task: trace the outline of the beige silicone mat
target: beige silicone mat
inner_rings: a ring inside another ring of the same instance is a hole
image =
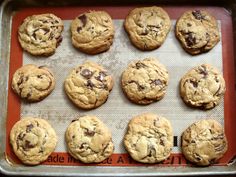
[[[132,117],[143,112],[152,112],[163,116],[169,119],[172,124],[174,132],[174,136],[177,136],[177,146],[173,147],[173,152],[180,152],[179,146],[181,133],[192,123],[200,119],[207,118],[215,118],[223,124],[224,114],[224,105],[222,99],[220,105],[209,111],[204,111],[187,107],[180,98],[178,87],[180,78],[190,69],[195,66],[204,63],[208,63],[216,67],[222,72],[222,44],[220,41],[210,52],[196,56],[192,56],[186,53],[181,47],[174,34],[174,27],[175,21],[172,21],[172,29],[163,45],[157,50],[145,52],[139,50],[132,46],[126,33],[123,28],[123,20],[114,20],[116,30],[114,42],[110,50],[104,53],[96,55],[87,55],[80,52],[72,46],[70,38],[70,20],[64,20],[65,28],[63,34],[63,40],[61,44],[57,49],[55,54],[49,57],[35,57],[23,52],[23,65],[27,64],[46,65],[54,72],[56,80],[56,88],[47,98],[40,102],[30,104],[22,102],[21,107],[21,117],[28,116],[40,117],[48,120],[54,127],[58,135],[59,139],[56,152],[65,152],[66,148],[64,138],[65,131],[70,122],[78,116],[88,114],[96,115],[112,130],[113,140],[115,144],[115,153],[125,153],[122,141],[123,136],[126,130],[127,124]],[[126,67],[129,62],[138,59],[142,59],[146,57],[156,57],[168,68],[170,80],[167,92],[164,98],[160,101],[146,106],[142,106],[131,103],[124,95],[120,86],[120,77],[122,72]],[[115,83],[112,91],[106,103],[97,109],[86,111],[77,108],[71,103],[65,94],[63,87],[63,83],[70,70],[86,60],[89,60],[97,62],[107,68],[114,77]]]

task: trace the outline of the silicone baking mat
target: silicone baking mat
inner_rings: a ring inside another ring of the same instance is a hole
[[[209,13],[216,15],[221,33],[221,41],[210,52],[195,56],[191,56],[184,51],[175,37],[174,32],[174,26],[177,18],[186,10],[192,8],[178,8],[166,7],[164,8],[170,15],[172,22],[172,27],[165,42],[159,49],[146,52],[141,51],[132,46],[126,33],[123,28],[123,22],[125,17],[133,7],[83,7],[77,8],[45,8],[25,9],[15,14],[13,18],[12,31],[11,52],[9,82],[9,88],[12,76],[16,69],[25,64],[35,64],[39,66],[44,65],[50,68],[55,73],[56,85],[55,90],[43,101],[36,103],[29,103],[23,102],[9,89],[8,104],[7,135],[9,135],[10,130],[16,121],[25,116],[39,117],[48,120],[57,132],[59,138],[57,147],[55,151],[44,164],[53,165],[84,165],[70,156],[66,151],[66,146],[64,138],[64,134],[67,127],[72,120],[82,115],[95,115],[101,119],[111,130],[115,149],[114,154],[103,162],[95,165],[108,166],[130,166],[147,165],[136,162],[130,158],[124,148],[122,140],[128,123],[133,116],[146,112],[152,112],[163,116],[169,119],[173,127],[174,135],[174,147],[171,156],[166,160],[156,165],[162,166],[169,165],[185,165],[189,163],[182,157],[180,145],[181,134],[191,123],[204,118],[212,118],[217,120],[224,125],[229,144],[229,150],[217,165],[226,165],[235,153],[235,146],[230,135],[232,116],[232,107],[234,104],[230,99],[232,87],[230,73],[231,68],[230,63],[232,59],[230,55],[227,51],[232,50],[229,45],[230,41],[227,41],[228,33],[225,32],[232,28],[231,24],[227,20],[227,13],[219,8],[208,8]],[[160,101],[146,106],[142,106],[131,103],[124,95],[120,86],[120,77],[123,70],[127,67],[128,63],[134,60],[147,58],[145,57],[155,57],[168,68],[170,79],[166,96]],[[94,61],[104,66],[113,75],[115,82],[113,89],[106,103],[98,108],[93,110],[88,111],[82,110],[76,107],[70,102],[65,93],[63,87],[63,83],[66,77],[72,69],[87,60]],[[189,69],[203,63],[208,63],[216,67],[222,72],[226,81],[227,89],[224,100],[222,99],[220,105],[211,110],[205,111],[187,107],[180,98],[178,85],[180,79]],[[96,55],[87,55],[80,52],[72,46],[70,37],[70,21],[79,14],[89,10],[105,10],[113,17],[115,28],[115,37],[114,42],[109,51]],[[49,57],[36,57],[22,51],[17,40],[17,28],[25,17],[32,14],[49,13],[53,13],[63,19],[64,23],[63,41],[57,49],[55,54]],[[7,138],[6,147],[6,152],[9,159],[16,163],[20,163],[12,151]]]

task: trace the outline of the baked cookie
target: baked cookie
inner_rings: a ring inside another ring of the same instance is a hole
[[[192,124],[183,132],[182,137],[182,151],[187,160],[188,160],[200,166],[206,166],[211,164],[217,162],[217,160],[221,158],[227,150],[227,140],[222,127],[221,124],[216,121],[212,119],[205,119]]]
[[[113,79],[103,67],[93,62],[88,61],[84,63],[73,69],[71,73],[69,74],[64,83],[65,92],[73,103],[77,106],[84,109],[92,109],[98,107],[104,103],[105,103],[109,95],[109,94],[113,87]]]
[[[203,64],[193,68],[185,74],[182,78],[180,82],[180,94],[184,102],[189,105],[194,107],[198,107],[202,109],[209,109],[213,108],[217,105],[219,104],[221,97],[223,97],[226,89],[225,86],[225,82],[223,77],[217,70],[217,69],[212,66],[208,64]]]
[[[105,51],[109,49],[113,42],[114,34],[115,31],[114,26],[112,20],[110,16],[107,12],[103,11],[89,11],[91,12],[84,13],[80,15],[73,20],[71,24],[71,29],[72,37],[71,35],[72,40],[72,44],[81,51],[88,54],[97,54]]]
[[[33,102],[39,101],[43,99],[49,95],[53,90],[55,87],[55,82],[53,73],[46,67],[44,66],[38,66],[30,64],[26,65],[21,67],[22,68],[17,69],[13,76],[12,81],[12,90],[22,98],[28,101]]]
[[[84,117],[80,117],[72,122],[68,127],[66,131],[65,138],[66,136],[66,141],[69,153],[75,158],[85,163],[96,163],[101,162],[107,158],[113,153],[114,149],[114,145],[113,145],[111,133],[105,124],[95,116],[82,116]]]
[[[43,55],[47,56],[53,54],[58,46],[62,40],[61,34],[63,30],[63,24],[62,20],[58,17],[52,14],[42,14],[38,15],[33,15],[26,18],[21,25],[18,30],[18,39],[22,48],[28,52],[33,55]]]
[[[15,124],[11,130],[10,135],[10,142],[12,146],[14,152],[19,159],[25,164],[32,165],[36,165],[46,160],[48,157],[54,150],[56,146],[57,142],[57,136],[54,130],[51,126],[46,120],[38,118],[24,117],[26,118],[23,118]]]
[[[136,8],[131,11],[126,18],[124,24],[125,30],[126,30],[133,45],[142,50],[152,50],[157,48],[161,46],[165,40],[169,32],[171,27],[171,23],[170,19],[168,15],[162,8],[154,6],[150,7],[148,7]]]
[[[130,155],[133,159],[139,162],[146,163],[156,163],[162,161],[166,159],[170,156],[173,145],[173,135],[172,128],[170,122],[166,119],[160,116],[150,113],[146,113],[137,116],[131,119],[128,125],[128,129],[125,135],[124,140],[124,144],[126,149]]]
[[[179,40],[183,48],[189,53],[193,55],[201,53],[208,51],[214,47],[220,40],[219,30],[217,24],[217,22],[214,17],[210,15],[207,11],[203,10],[194,10],[192,11],[188,11],[183,14],[178,20],[176,24],[175,32],[176,36]]]
[[[122,74],[121,83],[122,88],[124,92],[131,101],[138,104],[149,104],[155,101],[157,101],[163,98],[166,92],[167,87],[169,78],[168,73],[165,66],[158,62],[156,59],[152,58],[147,58],[145,59],[131,62]]]

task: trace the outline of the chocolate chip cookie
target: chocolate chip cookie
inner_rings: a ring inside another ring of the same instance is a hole
[[[183,48],[189,53],[193,55],[201,53],[208,51],[214,47],[220,40],[219,30],[218,27],[217,22],[214,17],[204,10],[195,10],[191,11],[188,11],[183,14],[178,20],[176,24],[175,32],[176,36],[179,40]]]
[[[49,95],[53,90],[55,87],[55,82],[53,73],[46,67],[44,66],[38,66],[30,64],[26,65],[21,67],[22,68],[17,69],[13,76],[12,81],[12,88],[14,92],[27,101],[34,102],[39,101],[43,99]]]
[[[218,71],[216,68],[208,64],[202,64],[202,65],[194,67],[183,76],[180,82],[180,94],[182,98],[185,103],[191,106],[196,107],[203,109],[209,109],[213,108],[217,105],[219,104],[220,100],[224,95],[226,89],[225,84],[224,78],[223,77]]]
[[[24,118],[23,118],[15,124],[11,130],[10,135],[10,142],[12,146],[13,150],[16,155],[24,164],[31,165],[36,165],[46,160],[48,157],[54,150],[56,146],[57,142],[57,136],[54,130],[51,126],[46,120],[38,118],[26,117]]]
[[[112,20],[110,16],[107,12],[103,11],[89,11],[91,12],[84,13],[80,15],[73,20],[71,24],[71,29],[72,37],[71,35],[72,40],[72,44],[81,51],[85,53],[92,54],[97,54],[105,51],[109,49],[113,42],[114,34],[115,31],[114,26]]]
[[[95,108],[105,103],[109,95],[109,94],[113,87],[113,79],[103,67],[93,62],[88,61],[80,65],[72,70],[72,71],[68,76],[65,81],[64,84],[65,91],[71,101],[77,106],[84,109],[90,109]]]
[[[22,48],[26,51],[33,55],[45,55],[47,56],[53,54],[58,46],[62,40],[61,34],[63,30],[63,24],[62,20],[58,17],[52,14],[42,14],[38,15],[33,15],[26,18],[21,25],[18,30],[18,39]]]
[[[222,127],[221,124],[216,121],[212,119],[205,119],[192,124],[183,132],[182,137],[182,151],[187,160],[188,160],[200,166],[206,166],[216,162],[219,159],[224,155],[227,150],[227,140]]]
[[[169,78],[167,68],[155,59],[153,58],[147,58],[145,59],[131,62],[122,74],[121,83],[122,88],[124,92],[131,101],[138,104],[149,104],[155,101],[157,101],[163,98],[166,92],[167,87]]]
[[[150,7],[148,7],[136,8],[132,10],[126,18],[124,24],[125,30],[126,30],[133,45],[142,50],[152,50],[157,48],[161,46],[165,40],[169,32],[171,27],[171,23],[170,19],[168,15],[162,8],[154,6]]]
[[[84,117],[80,117],[72,122],[68,127],[66,131],[65,138],[66,136],[66,141],[69,153],[75,158],[85,163],[96,163],[101,162],[107,158],[113,153],[114,149],[114,145],[113,145],[111,133],[105,124],[95,116],[82,116]]]
[[[128,129],[125,135],[124,140],[124,144],[126,149],[133,159],[140,162],[145,163],[156,163],[164,160],[170,156],[173,145],[173,135],[172,128],[170,123],[167,119],[157,115],[150,113],[146,113],[137,116],[131,119],[128,125]]]

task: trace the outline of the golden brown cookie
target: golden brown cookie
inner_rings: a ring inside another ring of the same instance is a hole
[[[166,92],[167,87],[169,78],[168,73],[168,72],[165,66],[163,65],[157,60],[153,58],[147,58],[145,59],[131,62],[122,74],[121,83],[122,88],[127,97],[133,102],[139,104],[149,104],[153,102],[157,101],[163,98]]]
[[[82,116],[84,117],[80,117],[72,122],[68,127],[66,131],[65,138],[66,136],[66,141],[69,153],[75,158],[85,163],[96,163],[101,162],[107,158],[113,153],[114,149],[114,145],[113,145],[111,133],[105,124],[95,116]]]
[[[80,15],[73,20],[71,24],[71,32],[72,44],[81,51],[90,54],[97,54],[105,51],[109,49],[113,42],[114,35],[115,31],[114,26],[112,20],[110,16],[107,12],[103,11],[89,11],[91,12],[84,13]]]
[[[216,162],[219,159],[224,155],[227,150],[227,140],[222,127],[221,124],[216,121],[212,119],[206,119],[194,123],[191,125],[183,132],[182,137],[182,151],[187,160],[188,160],[200,166],[206,166]]]
[[[53,14],[42,14],[38,15],[33,15],[26,18],[23,22],[19,28],[18,33],[18,39],[22,48],[28,52],[33,55],[45,55],[47,56],[53,54],[58,46],[62,40],[61,34],[63,30],[63,23],[61,19]]]
[[[57,136],[54,130],[51,126],[46,120],[38,118],[24,117],[26,118],[23,118],[15,124],[11,130],[10,135],[10,142],[12,146],[13,150],[16,155],[24,164],[31,165],[36,165],[46,160],[48,157],[54,150],[56,146],[57,142]]]
[[[125,135],[124,140],[124,144],[126,149],[130,155],[133,159],[139,162],[146,163],[156,163],[164,160],[170,156],[173,145],[173,133],[172,128],[170,122],[166,118],[150,113],[145,113],[132,118],[128,125],[128,129]]]
[[[88,61],[73,69],[72,71],[67,77],[64,83],[64,85],[65,91],[71,101],[77,106],[84,109],[92,109],[98,107],[104,103],[105,103],[109,95],[109,94],[113,87],[113,81],[112,76],[108,74],[107,70],[106,70],[101,66],[96,63],[89,61]]]
[[[28,101],[33,102],[40,101],[46,97],[52,92],[55,87],[55,82],[53,73],[46,67],[44,66],[38,66],[30,64],[26,65],[25,65],[18,69],[17,70],[14,74],[12,80],[12,90],[22,98]]]
[[[161,46],[164,42],[168,33],[169,33],[171,27],[171,23],[170,19],[168,15],[162,8],[154,6],[150,7],[148,7],[136,8],[132,10],[126,18],[124,24],[125,30],[126,30],[133,45],[142,50],[152,50],[157,48]]]
[[[178,20],[176,24],[175,32],[176,36],[179,40],[183,48],[189,53],[193,55],[201,53],[208,51],[214,47],[220,40],[219,30],[218,27],[217,22],[214,17],[204,10],[191,10],[193,11],[188,11],[183,14]]]
[[[180,82],[180,94],[182,98],[185,103],[191,106],[200,108],[205,109],[209,109],[213,108],[217,105],[218,105],[221,99],[224,95],[226,89],[225,84],[224,78],[223,77],[216,68],[208,64],[203,64],[193,68],[185,74],[182,78]]]

